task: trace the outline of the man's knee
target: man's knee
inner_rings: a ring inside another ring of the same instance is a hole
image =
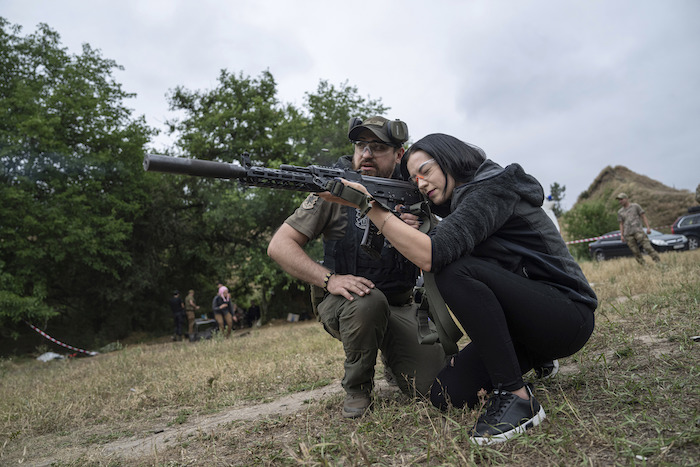
[[[334,338],[344,341],[352,336],[365,334],[368,330],[377,331],[384,333],[388,324],[389,308],[387,300],[383,293],[375,289],[369,294],[361,297],[355,294],[352,301],[348,300],[341,296],[327,296],[325,300],[319,304],[318,309],[319,317],[325,328]]]
[[[370,293],[362,297],[356,296],[354,300],[349,302],[341,314],[341,315],[351,316],[364,321],[372,321],[376,320],[385,321],[388,319],[389,309],[389,305],[387,300],[383,293],[375,289]]]

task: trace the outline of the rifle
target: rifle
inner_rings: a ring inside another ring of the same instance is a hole
[[[315,193],[328,191],[335,195],[359,205],[364,214],[369,209],[365,195],[350,187],[346,187],[337,179],[341,178],[362,184],[377,201],[394,212],[396,205],[406,206],[413,213],[420,216],[427,208],[427,203],[416,187],[411,182],[370,176],[364,176],[354,170],[313,165],[302,167],[282,164],[278,170],[253,165],[248,154],[243,153],[240,165],[236,164],[159,155],[145,155],[143,163],[144,170],[223,179],[237,179],[243,185]],[[380,253],[384,243],[384,239],[372,222],[368,222],[361,245],[364,250],[376,258]]]

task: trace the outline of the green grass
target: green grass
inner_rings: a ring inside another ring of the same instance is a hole
[[[342,345],[328,336],[318,323],[280,323],[253,330],[248,336],[191,343],[156,342],[129,346],[94,357],[43,363],[33,360],[0,360],[0,465],[118,466],[266,465],[700,465],[700,388],[698,367],[700,344],[690,338],[700,333],[700,251],[662,255],[664,266],[639,267],[632,259],[582,264],[600,299],[596,329],[589,343],[577,354],[561,361],[563,371],[554,379],[536,383],[536,394],[548,414],[542,425],[506,443],[487,447],[471,445],[468,434],[478,415],[477,411],[454,409],[443,414],[425,401],[414,401],[382,385],[375,396],[374,411],[357,421],[340,418],[343,395],[337,384],[342,375]],[[273,409],[300,391],[312,391],[292,413]],[[134,446],[134,442],[150,443],[158,439],[157,449]],[[379,362],[377,380],[383,370]]]

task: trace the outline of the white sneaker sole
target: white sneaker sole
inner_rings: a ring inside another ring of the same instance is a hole
[[[543,407],[541,405],[540,409],[536,415],[525,423],[518,426],[510,430],[494,436],[478,437],[471,437],[470,440],[479,445],[489,445],[504,442],[521,433],[540,424],[546,417]]]
[[[558,360],[556,359],[552,361],[554,365],[551,373],[543,378],[544,379],[550,379],[557,375],[559,371],[560,366]]]

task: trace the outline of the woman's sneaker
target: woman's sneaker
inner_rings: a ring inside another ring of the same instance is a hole
[[[549,361],[535,367],[534,370],[537,378],[544,379],[548,379],[554,377],[558,373],[559,369],[559,363],[557,359]]]
[[[530,386],[526,385],[530,400],[525,400],[510,392],[500,389],[495,389],[486,404],[485,411],[479,418],[471,433],[471,440],[480,445],[503,442],[522,432],[539,424],[546,416],[544,410],[532,394]]]

